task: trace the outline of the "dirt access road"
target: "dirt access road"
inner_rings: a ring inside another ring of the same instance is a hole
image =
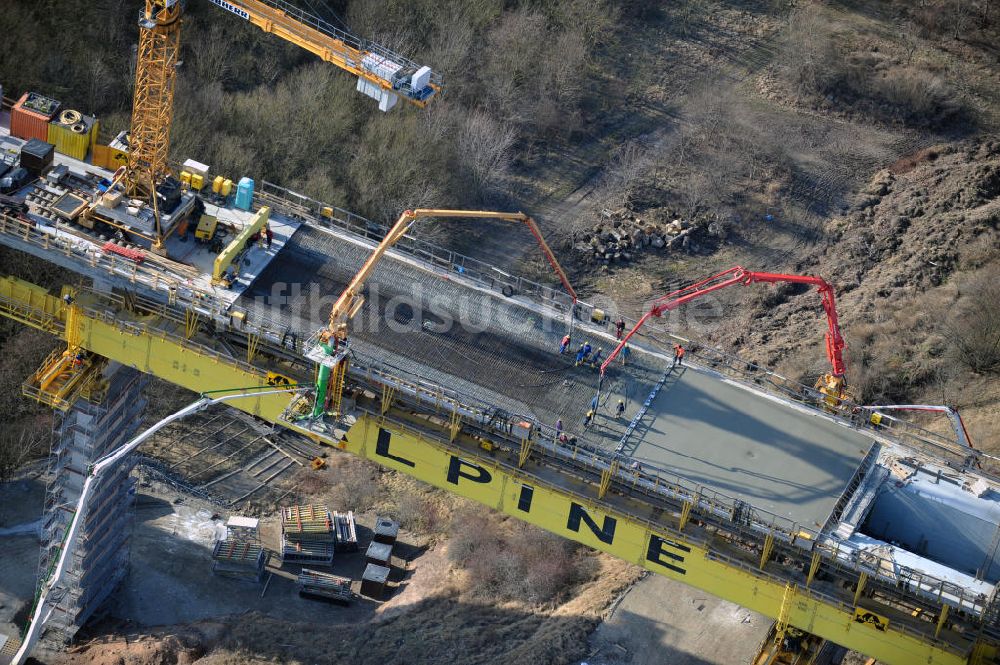
[[[760,614],[666,578],[649,574],[638,582],[621,600],[608,617],[590,637],[591,656],[585,661],[590,665],[656,665],[667,662],[673,665],[743,665],[755,657],[773,622]]]

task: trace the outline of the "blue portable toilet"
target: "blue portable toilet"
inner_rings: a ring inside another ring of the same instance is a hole
[[[236,208],[248,211],[251,211],[254,187],[254,180],[248,177],[242,177],[238,183],[236,196],[234,204]]]

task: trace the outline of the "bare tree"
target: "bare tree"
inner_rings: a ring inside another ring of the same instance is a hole
[[[42,437],[38,434],[30,434],[27,429],[15,428],[4,428],[0,433],[0,482],[4,482],[10,479],[15,471],[32,458],[40,448]]]
[[[612,191],[611,195],[615,204],[627,207],[632,201],[635,189],[640,182],[642,177],[651,167],[651,160],[647,151],[639,143],[632,141],[621,146],[613,155],[609,171],[609,185]]]
[[[499,190],[505,181],[512,161],[512,148],[515,142],[515,131],[510,124],[496,121],[479,110],[469,116],[460,131],[458,139],[458,152],[460,161],[479,192],[484,194]]]

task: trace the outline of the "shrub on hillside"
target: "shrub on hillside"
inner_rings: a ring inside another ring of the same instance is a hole
[[[954,352],[958,360],[972,371],[979,373],[1000,372],[1000,291],[995,287],[1000,276],[1000,267],[995,266],[979,272],[963,289],[964,302],[953,319],[946,326],[950,333]]]
[[[448,552],[450,559],[469,571],[473,593],[493,601],[517,600],[530,604],[542,604],[554,601],[569,588],[589,575],[588,558],[581,556],[579,545],[524,523],[503,519],[495,513],[486,513],[480,508],[467,507],[461,510],[453,517]]]

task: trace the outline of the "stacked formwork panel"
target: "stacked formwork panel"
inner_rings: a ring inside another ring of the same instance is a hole
[[[263,577],[267,559],[267,554],[261,544],[259,536],[259,521],[255,518],[233,516],[228,519],[225,538],[216,542],[213,549],[213,574],[251,581],[259,583]]]
[[[266,561],[266,554],[259,541],[247,538],[236,537],[217,541],[213,549],[213,573],[217,575],[259,583],[263,577]]]
[[[50,482],[47,488],[41,542],[39,578],[43,580],[57,560],[90,465],[99,458],[123,445],[136,434],[145,402],[140,393],[147,380],[143,374],[121,365],[111,364],[105,371],[107,386],[99,403],[79,399],[64,413],[56,412],[50,461]],[[73,637],[78,629],[94,614],[123,579],[128,569],[131,521],[134,504],[134,481],[130,476],[136,457],[128,456],[103,475],[91,494],[62,585],[64,590],[51,615],[43,639],[50,647],[57,648]]]
[[[281,509],[282,543],[281,541],[282,563],[296,563],[312,565],[332,566],[335,546],[335,531],[332,516],[325,505],[316,504],[285,507]]]

